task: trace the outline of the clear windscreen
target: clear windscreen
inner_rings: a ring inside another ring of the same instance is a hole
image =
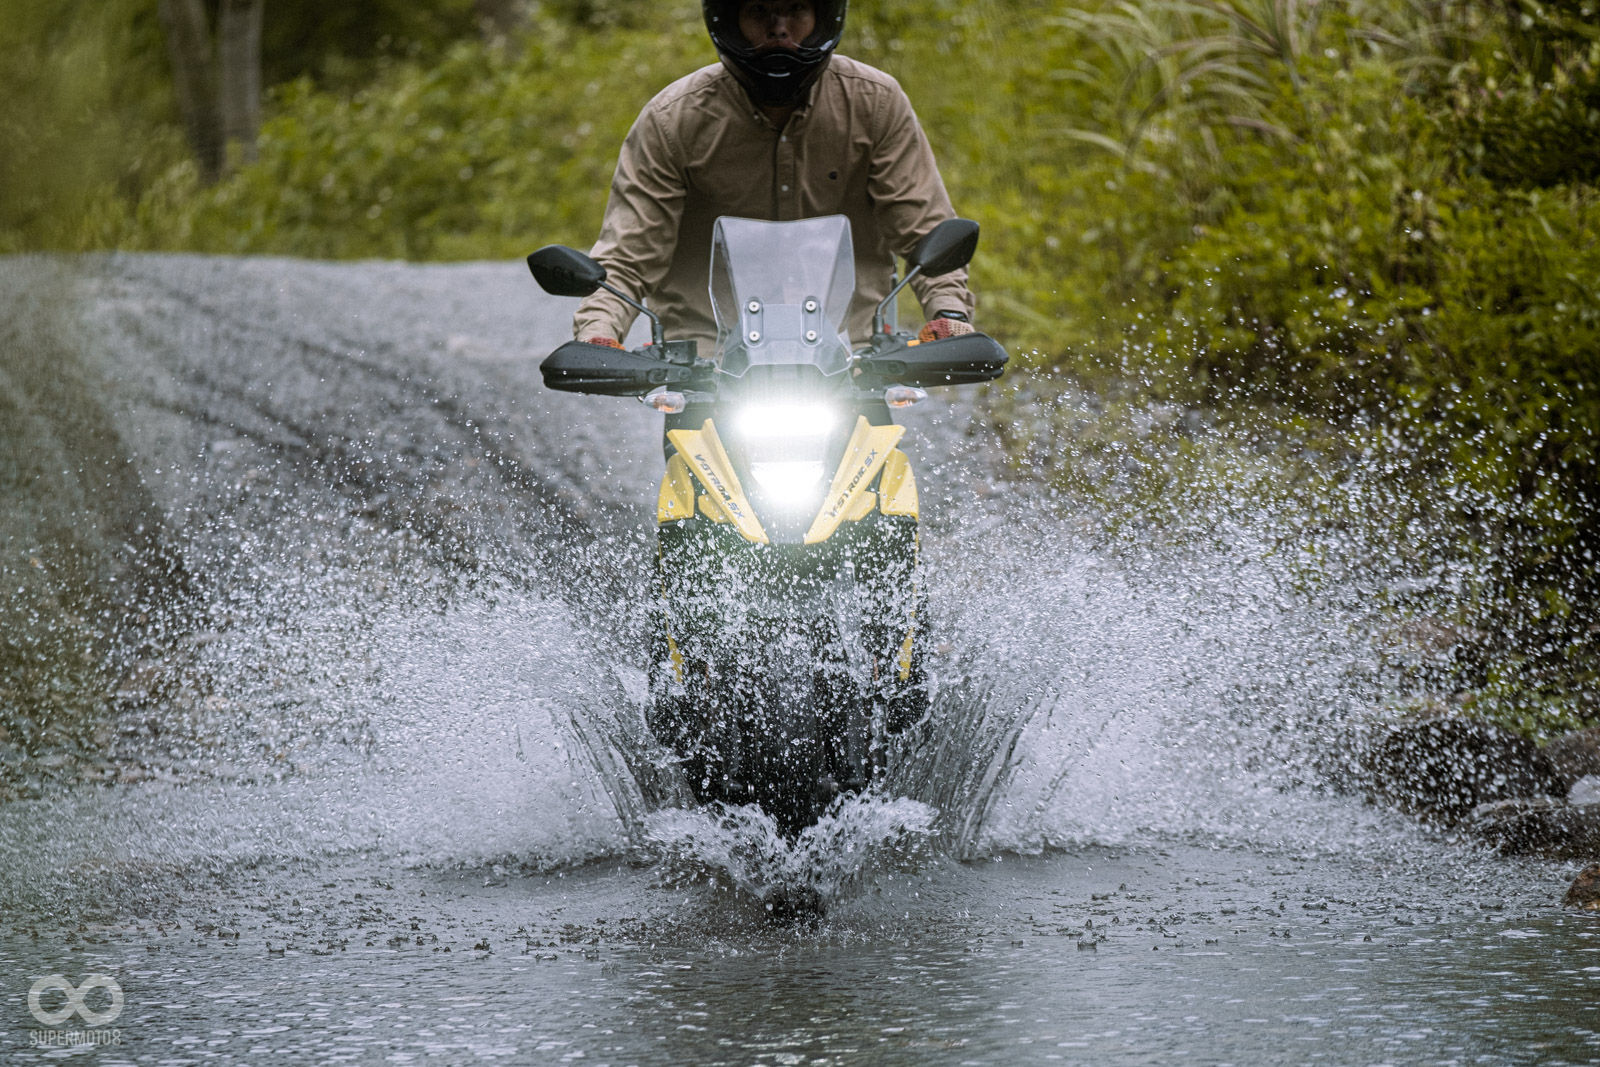
[[[842,215],[787,222],[771,222],[725,217],[715,222],[709,290],[718,328],[717,352],[723,373],[741,377],[751,365],[817,365],[826,376],[844,371],[849,359],[849,342],[843,328],[855,288],[853,243],[848,219]]]

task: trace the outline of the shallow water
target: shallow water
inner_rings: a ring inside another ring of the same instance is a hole
[[[386,872],[369,861],[243,869],[133,887],[110,910],[145,918],[89,924],[67,944],[58,930],[7,929],[0,964],[13,975],[110,973],[123,985],[122,1046],[79,1050],[97,1062],[451,1062],[736,1063],[1155,1063],[1600,1063],[1600,920],[1553,910],[1554,882],[1541,871],[1463,856],[1438,856],[1427,867],[1171,845],[1163,848],[1091,848],[1039,857],[1006,856],[965,865],[942,862],[881,882],[813,929],[771,929],[756,910],[714,890],[667,890],[648,872],[608,863],[553,875],[405,870]],[[60,1053],[28,1047],[36,1027],[15,995],[4,1007],[6,1062],[38,1063]]]
[[[515,264],[429,268],[121,256],[70,271],[71,316],[54,322],[125,462],[164,519],[160,535],[192,580],[184,627],[131,673],[178,679],[113,722],[115,767],[138,784],[59,786],[0,809],[0,1061],[189,1062],[760,1062],[1413,1063],[1600,1062],[1600,918],[1556,907],[1574,866],[1492,858],[1339,791],[1350,724],[1387,691],[1355,590],[1308,598],[1264,548],[1271,516],[1228,516],[1202,544],[1109,553],[1092,515],[1067,513],[1032,481],[998,471],[981,404],[938,398],[910,412],[908,440],[925,498],[938,726],[906,737],[884,796],[843,812],[796,849],[755,821],[677,812],[672,773],[641,731],[640,599],[658,460],[656,416],[628,402],[559,396],[539,388],[535,359],[565,332],[566,305],[538,296]],[[35,1048],[27,991],[37,977],[112,975],[125,993],[118,1047]],[[0,278],[19,322],[65,281],[58,265],[8,259]],[[768,887],[801,882],[830,905],[821,925],[773,928],[761,903]],[[15,508],[4,527],[6,556],[41,552]],[[72,513],[95,523],[92,493]]]

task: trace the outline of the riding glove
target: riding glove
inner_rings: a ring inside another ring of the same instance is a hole
[[[926,343],[963,335],[975,332],[974,326],[963,318],[940,314],[931,319],[921,330],[918,335],[919,342]]]

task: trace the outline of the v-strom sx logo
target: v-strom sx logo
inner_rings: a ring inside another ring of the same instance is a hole
[[[867,455],[851,480],[840,493],[835,502],[825,513],[827,518],[832,519],[840,515],[849,503],[856,489],[873,466],[879,454],[878,450],[874,448]]]
[[[710,462],[703,453],[695,453],[694,459],[712,486],[719,495],[723,505],[735,519],[742,519],[745,515],[731,492],[717,475]]]
[[[79,985],[75,986],[61,974],[39,977],[28,990],[28,1010],[41,1025],[54,1027],[69,1021],[75,1013],[88,1025],[93,1027],[108,1026],[121,1015],[124,1007],[124,992],[115,978],[101,974],[91,974]],[[110,1000],[99,1010],[90,1007],[87,1001],[89,993],[104,989]],[[60,992],[61,998],[46,995]]]

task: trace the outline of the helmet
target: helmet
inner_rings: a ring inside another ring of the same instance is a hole
[[[747,41],[738,25],[741,0],[702,0],[703,16],[712,41],[724,65],[746,89],[757,105],[778,107],[796,104],[825,69],[842,36],[849,0],[814,0],[815,30],[796,50],[780,49],[759,50]]]

